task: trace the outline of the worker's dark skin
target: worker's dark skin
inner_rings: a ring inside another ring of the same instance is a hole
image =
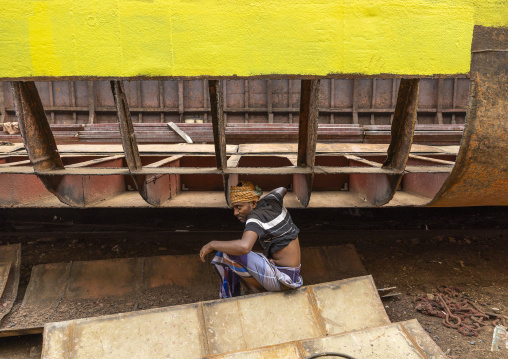
[[[258,237],[256,233],[252,231],[245,231],[241,239],[229,241],[212,241],[203,246],[200,252],[200,258],[204,263],[206,255],[213,251],[219,251],[231,255],[245,255],[251,251]],[[298,267],[300,264],[300,248],[298,238],[292,240],[289,245],[282,249],[272,254],[272,260],[277,266],[288,267]],[[239,202],[233,203],[234,215],[243,223],[245,223],[249,214],[256,208],[257,202],[253,201],[251,202]],[[269,193],[277,193],[284,197],[287,192],[286,188],[282,187],[274,190]]]

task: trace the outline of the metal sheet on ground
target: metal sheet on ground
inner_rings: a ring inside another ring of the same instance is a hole
[[[64,263],[45,264],[33,267],[30,281],[21,305],[9,315],[8,319],[0,328],[0,337],[41,332],[45,323],[54,321],[76,319],[186,303],[198,293],[199,300],[207,300],[217,298],[219,280],[213,268],[209,263],[202,264],[197,255],[173,255],[153,257]],[[302,275],[306,284],[313,284],[359,276],[367,274],[353,245],[341,245],[339,246],[313,247],[302,248]]]
[[[290,291],[274,293],[264,293],[222,300],[100,317],[46,324],[44,331],[43,359],[74,358],[130,358],[134,355],[148,358],[199,358],[204,355],[225,353],[234,345],[234,350],[247,350],[262,346],[340,333],[340,329],[359,330],[390,323],[370,275],[356,278],[304,287]],[[347,313],[356,312],[355,321],[349,321]],[[356,301],[359,292],[363,301],[358,305]],[[237,337],[237,341],[232,345],[231,336]],[[345,309],[342,305],[352,306]]]
[[[144,258],[134,258],[49,264],[35,266],[21,306],[7,317],[8,321],[0,329],[0,337],[31,333],[40,333],[45,323],[50,322],[132,311],[138,309],[174,305],[183,303],[192,290],[198,288],[205,293],[209,293],[208,300],[216,297],[218,283],[212,265],[201,263],[198,256],[167,256]]]
[[[1,298],[7,282],[10,271],[11,266],[11,262],[0,262],[0,298]]]
[[[275,358],[294,359],[304,359],[319,353],[330,352],[336,352],[346,354],[356,358],[369,359],[379,358],[408,359],[430,358],[435,359],[446,358],[446,356],[432,339],[427,334],[416,320],[411,320],[405,322],[397,323],[343,334],[300,341],[246,351],[237,352],[223,355],[214,355],[206,356],[207,359],[271,359]],[[412,331],[407,329],[412,327]]]
[[[20,275],[21,255],[21,248],[20,244],[12,245],[0,246],[0,262],[6,263],[4,262],[10,263],[10,268],[6,280],[3,292],[0,298],[0,327],[3,326],[3,319],[11,310],[16,299],[17,295]]]

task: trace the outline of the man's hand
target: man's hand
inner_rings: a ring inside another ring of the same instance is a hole
[[[227,241],[212,241],[203,246],[200,252],[200,257],[203,262],[205,262],[205,256],[214,250],[222,252],[226,254],[238,256],[248,254],[251,250],[258,237],[255,231],[245,231],[241,239],[237,240]]]
[[[211,253],[214,249],[212,245],[212,242],[210,242],[205,245],[204,245],[200,251],[200,258],[202,262],[205,262],[205,258],[207,254]]]

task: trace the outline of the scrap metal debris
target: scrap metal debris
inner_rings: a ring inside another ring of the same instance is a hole
[[[477,336],[482,327],[490,325],[496,326],[499,323],[506,327],[506,317],[499,314],[485,312],[479,308],[477,304],[462,295],[459,287],[440,286],[437,293],[427,294],[416,299],[416,304],[415,309],[426,315],[435,316],[443,318],[443,324],[448,327],[456,329],[460,333],[465,336]],[[494,319],[491,323],[488,321]]]
[[[500,326],[496,326],[493,333],[493,338],[492,342],[491,351],[493,351],[508,350],[508,332],[506,328],[507,327]]]
[[[397,289],[397,287],[389,287],[385,288],[378,288],[378,292],[381,298],[390,298],[399,296],[402,294],[399,292],[395,292],[395,289]]]

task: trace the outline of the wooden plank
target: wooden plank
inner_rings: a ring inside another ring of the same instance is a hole
[[[187,143],[193,143],[192,139],[175,124],[172,122],[168,122],[167,125],[174,131]]]
[[[233,168],[238,167],[239,162],[242,156],[240,155],[232,155],[227,161],[227,168]]]
[[[412,154],[410,154],[409,157],[410,158],[422,160],[434,163],[445,165],[455,165],[455,162],[453,161],[448,161],[434,158],[421,156]]]
[[[359,162],[372,167],[381,168],[382,166],[381,164],[373,161],[368,160],[364,158],[353,155],[343,155],[349,160]]]
[[[175,156],[171,156],[156,162],[143,166],[146,168],[155,168],[162,167],[167,164],[173,162],[182,158],[183,157],[185,156],[181,155],[177,155]]]
[[[71,165],[67,165],[66,168],[75,168],[86,167],[112,161],[124,157],[124,155],[113,155],[115,156],[110,156],[102,158],[95,159],[87,161],[76,163]]]

